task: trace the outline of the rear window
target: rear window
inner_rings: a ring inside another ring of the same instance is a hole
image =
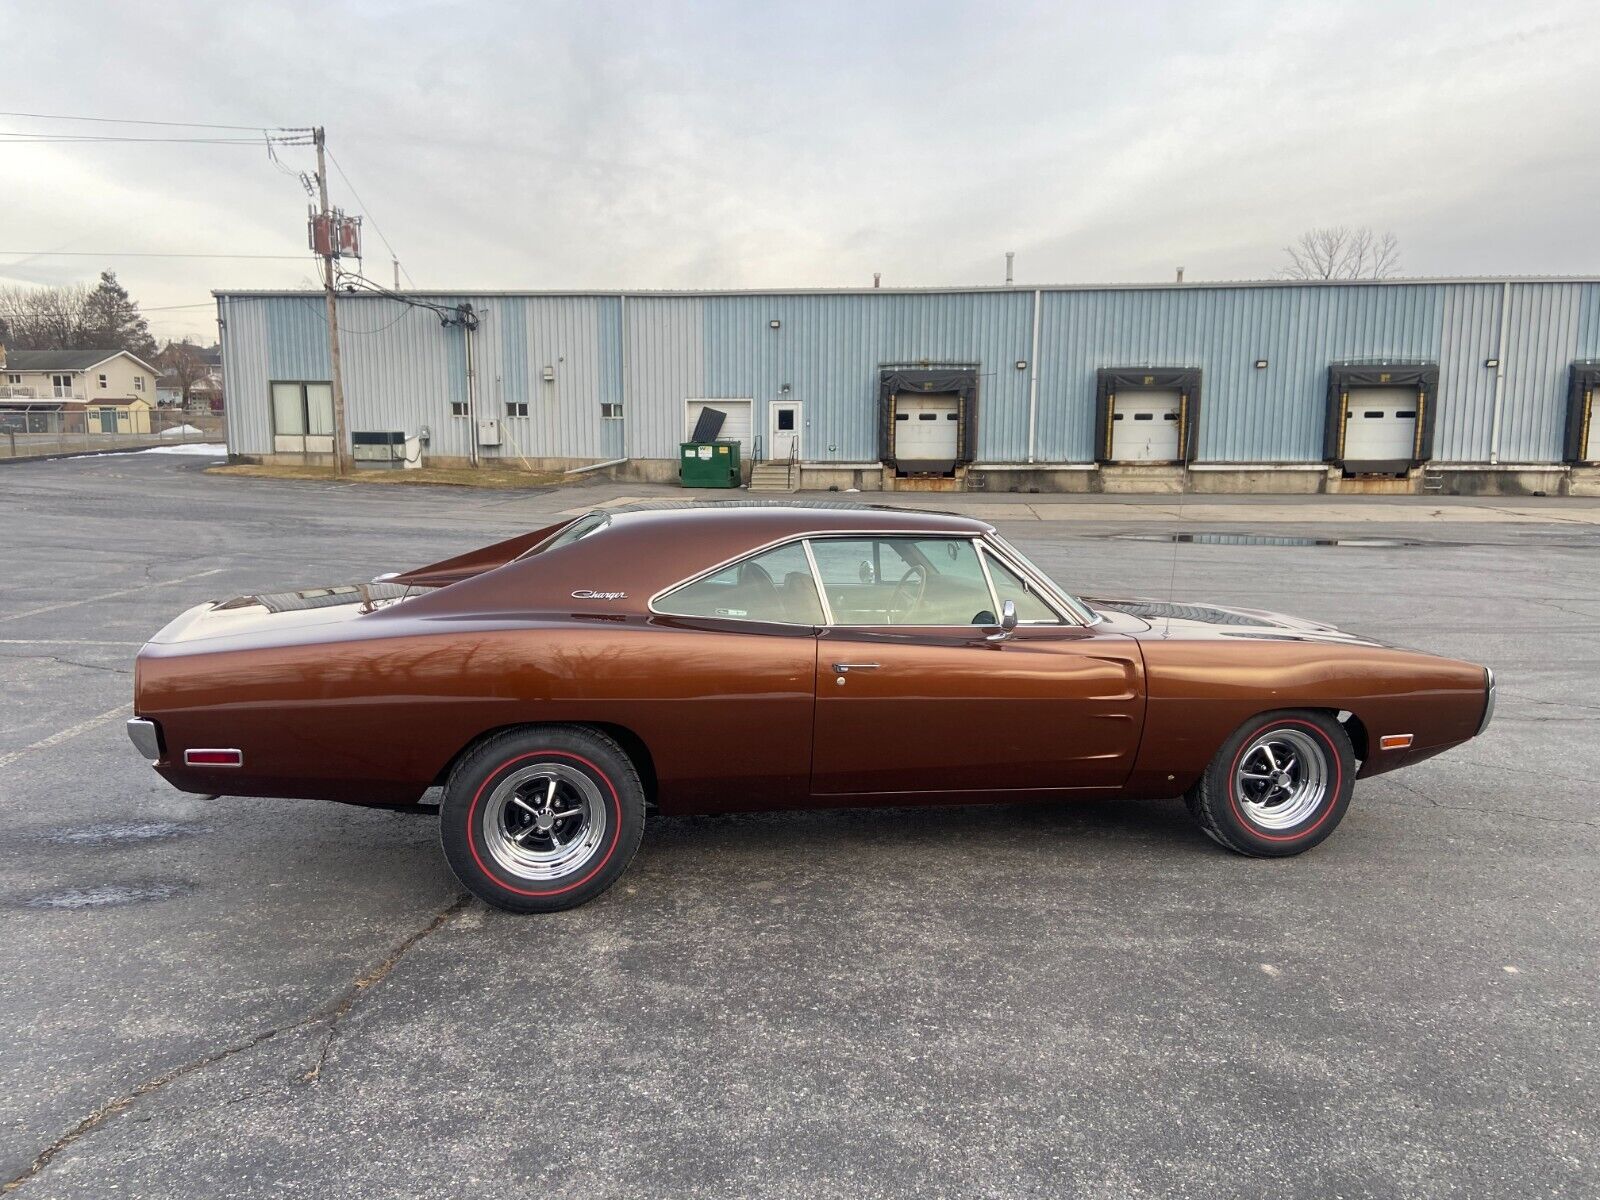
[[[526,552],[522,557],[527,557],[564,547],[603,530],[611,523],[611,515],[601,512],[588,514],[573,521],[548,539]]]

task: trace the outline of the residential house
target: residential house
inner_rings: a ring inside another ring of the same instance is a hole
[[[9,350],[0,345],[0,428],[39,432],[83,432],[150,433],[152,408],[156,407],[156,369],[127,351],[83,350]]]

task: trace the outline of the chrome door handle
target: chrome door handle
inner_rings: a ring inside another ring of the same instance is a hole
[[[880,664],[875,662],[841,663],[832,663],[833,671],[842,674],[852,671],[862,671],[879,669]]]

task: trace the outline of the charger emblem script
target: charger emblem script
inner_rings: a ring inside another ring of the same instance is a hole
[[[581,589],[571,592],[572,598],[585,599],[616,600],[626,598],[627,593],[619,591],[601,591],[585,589]]]

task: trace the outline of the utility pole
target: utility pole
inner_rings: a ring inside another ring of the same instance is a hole
[[[394,289],[397,293],[400,289],[400,264],[398,258],[393,258]]]
[[[334,253],[338,249],[337,234],[332,225],[328,194],[325,154],[325,129],[319,125],[312,131],[316,153],[320,210],[327,240],[326,251],[323,256],[326,310],[329,341],[331,386],[334,423],[334,447],[336,474],[346,475],[350,467],[345,402],[342,379],[336,299]]]

